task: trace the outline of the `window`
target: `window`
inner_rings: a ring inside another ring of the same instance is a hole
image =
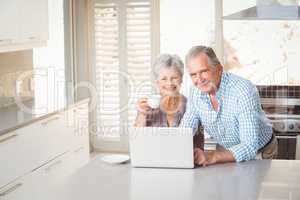
[[[97,105],[93,112],[92,127],[92,138],[95,148],[108,150],[109,149],[124,149],[126,145],[126,135],[124,130],[128,127],[132,126],[136,116],[136,110],[135,105],[138,98],[151,94],[154,90],[153,85],[151,69],[152,60],[158,52],[157,47],[157,37],[155,34],[160,32],[156,28],[155,20],[156,4],[156,0],[123,1],[119,0],[111,1],[97,0],[92,2],[90,15],[93,55],[94,62],[92,76],[97,95]]]

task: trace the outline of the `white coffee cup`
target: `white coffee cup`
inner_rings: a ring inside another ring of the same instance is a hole
[[[159,95],[150,95],[149,97],[148,95],[147,101],[148,105],[152,108],[154,109],[159,107],[160,105],[161,96]]]

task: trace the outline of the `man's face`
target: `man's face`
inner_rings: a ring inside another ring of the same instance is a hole
[[[208,93],[216,92],[220,81],[221,71],[221,67],[219,66],[211,66],[209,63],[209,59],[207,55],[203,53],[201,53],[195,57],[190,59],[187,64],[187,67],[193,83],[195,86],[203,92]]]

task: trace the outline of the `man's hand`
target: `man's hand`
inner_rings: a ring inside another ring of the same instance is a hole
[[[206,166],[216,164],[218,161],[218,152],[216,151],[209,151],[205,152],[205,155],[206,159],[204,163],[203,162],[203,166]]]
[[[216,151],[207,151],[205,152],[199,148],[195,148],[194,151],[194,163],[198,165],[201,165],[205,167],[205,166],[210,165],[217,163],[216,155]]]
[[[194,163],[198,165],[202,165],[206,160],[205,154],[204,151],[199,148],[195,148],[194,151]]]
[[[194,151],[194,160],[195,164],[201,165],[205,167],[205,166],[212,165],[218,163],[234,162],[235,160],[231,152],[226,150],[227,151],[205,151],[205,152],[199,148],[195,148]]]

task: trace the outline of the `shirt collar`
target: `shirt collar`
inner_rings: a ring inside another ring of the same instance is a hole
[[[216,95],[217,99],[221,98],[224,94],[228,80],[228,73],[227,73],[223,71],[221,77],[221,79],[219,87],[216,93]]]

